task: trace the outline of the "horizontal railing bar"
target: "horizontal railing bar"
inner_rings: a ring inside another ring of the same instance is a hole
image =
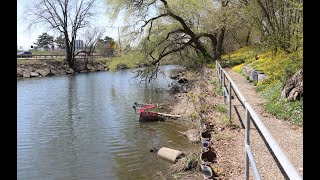
[[[259,117],[248,102],[246,102],[245,105],[251,115],[253,121],[255,122],[256,126],[260,131],[263,136],[267,142],[284,170],[289,178],[293,180],[298,180],[302,179],[301,175],[298,173],[292,164],[281,149],[277,142],[274,139],[271,134],[263,123]]]

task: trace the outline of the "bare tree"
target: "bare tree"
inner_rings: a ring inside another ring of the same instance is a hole
[[[89,60],[90,57],[93,64],[93,54],[95,50],[95,48],[97,44],[98,40],[102,38],[104,31],[96,27],[92,29],[87,29],[84,34],[85,42],[84,41],[85,46],[84,47],[84,51],[80,51],[83,52],[84,52],[86,56],[85,57],[85,69],[88,70],[88,67],[87,67]]]
[[[92,11],[96,0],[34,0],[32,2],[32,6],[27,8],[25,13],[26,19],[30,22],[28,27],[30,28],[38,24],[46,25],[50,28],[58,31],[64,35],[66,54],[67,55],[66,60],[70,68],[74,69],[75,55],[75,41],[77,37],[78,30],[88,25],[89,21],[88,21],[93,15]]]

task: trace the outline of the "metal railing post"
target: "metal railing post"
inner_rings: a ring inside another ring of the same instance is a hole
[[[228,109],[229,121],[231,121],[231,82],[229,79],[229,88],[227,89],[229,89],[228,104]]]
[[[220,86],[222,89],[222,79],[224,75],[221,69],[220,74]]]
[[[218,78],[218,66],[217,61],[215,61],[216,63],[216,67],[215,65],[216,69],[216,74]]]
[[[248,180],[249,180],[249,159],[246,149],[246,145],[250,146],[250,139],[249,135],[250,131],[250,115],[248,110],[246,107],[245,120],[246,118],[245,135],[245,179]]]
[[[226,78],[224,74],[223,79],[223,87],[225,87],[225,78]]]

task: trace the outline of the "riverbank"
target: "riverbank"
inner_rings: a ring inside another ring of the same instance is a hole
[[[223,102],[223,97],[221,91],[221,89],[217,88],[218,83],[214,78],[215,74],[213,68],[204,68],[203,70],[195,72],[186,71],[183,76],[187,79],[191,88],[186,92],[179,92],[174,95],[174,100],[170,114],[174,114],[181,115],[181,117],[178,121],[182,124],[187,124],[189,128],[200,131],[200,124],[201,118],[206,121],[214,124],[213,137],[211,146],[217,156],[213,163],[210,165],[217,179],[238,179],[239,177],[243,177],[244,169],[238,169],[243,164],[241,160],[236,160],[231,156],[232,161],[226,161],[224,156],[234,154],[238,150],[242,156],[243,147],[238,145],[239,148],[233,149],[235,143],[234,138],[241,138],[239,136],[240,126],[232,122],[227,122],[226,112],[226,108]],[[171,166],[169,170],[165,172],[158,172],[164,179],[203,179],[203,175],[200,168],[200,157],[202,145],[201,143],[190,142],[191,145],[197,144],[199,148],[193,151],[188,151],[185,159],[179,161]],[[190,168],[190,161],[196,161],[197,163]],[[236,142],[241,144],[239,140]]]
[[[227,108],[223,101],[222,91],[216,78],[214,69],[205,68],[203,71],[196,73],[186,72],[185,76],[189,78],[192,83],[191,88],[187,93],[178,93],[174,95],[174,102],[171,108],[171,114],[177,114],[182,116],[179,121],[183,124],[187,124],[190,129],[195,129],[199,130],[201,118],[202,119],[213,124],[211,147],[216,154],[216,158],[212,164],[210,164],[216,179],[245,179],[244,154],[243,150],[244,146],[245,132],[243,125],[244,112],[241,108],[237,99],[233,99],[232,118],[230,122],[227,116]],[[302,156],[303,152],[302,147],[302,128],[283,121],[266,112],[263,108],[264,100],[255,90],[255,86],[243,77],[239,76],[236,83],[243,80],[246,84],[240,84],[239,88],[244,90],[245,95],[249,97],[248,101],[254,105],[253,108],[258,110],[262,117],[265,124],[268,128],[272,135],[290,160],[301,174],[303,174],[302,164],[303,160]],[[253,152],[261,174],[264,179],[283,179],[282,175],[265,145],[255,127],[252,127],[251,134]],[[197,157],[198,165],[192,169],[184,168],[180,168],[186,166],[186,162],[182,164],[178,162],[170,167],[170,171],[166,172],[166,179],[203,179],[199,164],[200,160],[199,156],[202,145],[198,143],[199,149],[196,151],[188,153],[187,155],[193,154]],[[253,173],[250,168],[250,179],[254,179]],[[238,108],[237,112],[233,109]]]
[[[97,61],[89,62],[86,68],[84,62],[85,61],[81,60],[76,61],[76,64],[78,71],[76,72],[67,65],[67,62],[63,61],[49,60],[45,61],[41,61],[25,60],[27,62],[17,64],[17,79],[25,78],[40,77],[59,75],[67,74],[80,73],[86,72],[101,71],[105,71],[109,70],[108,66],[107,65],[104,61]]]

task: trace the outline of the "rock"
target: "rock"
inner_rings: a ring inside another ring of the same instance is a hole
[[[252,72],[253,70],[254,72],[254,69],[248,66],[243,66],[242,70],[245,75],[250,77],[250,76]]]
[[[286,98],[289,100],[287,101],[292,101],[299,100],[301,96],[302,98],[303,96],[303,69],[300,69],[299,71],[295,73],[292,77],[287,80],[283,89],[281,93],[281,98]]]
[[[247,77],[248,75],[248,67],[247,66],[243,66],[242,71]]]
[[[260,82],[268,78],[269,77],[265,74],[263,73],[259,73],[261,74],[258,74],[258,82]]]
[[[269,115],[267,113],[263,112],[262,113],[262,117],[269,117]]]
[[[23,77],[24,70],[21,68],[17,68],[17,77]]]
[[[171,86],[172,87],[168,90],[172,93],[179,93],[180,91],[180,87],[178,85],[175,85]]]
[[[128,69],[127,65],[123,64],[118,64],[116,69]]]
[[[30,78],[30,72],[28,71],[24,71],[23,73],[23,77],[26,78]]]
[[[35,72],[35,69],[31,66],[30,66],[27,68],[29,72]]]
[[[44,69],[40,69],[35,72],[39,73],[41,76],[46,76],[50,73],[50,69],[46,68]]]
[[[104,70],[104,66],[100,65],[99,64],[97,69],[100,71],[103,71]]]
[[[178,79],[178,83],[188,83],[188,79],[184,78],[186,77],[181,77],[179,78]]]
[[[50,69],[49,76],[54,75],[57,73],[56,70],[52,69]]]
[[[180,76],[178,74],[174,74],[174,73],[169,76],[171,79],[176,79]]]
[[[195,143],[199,143],[200,141],[200,134],[198,130],[196,129],[189,129],[191,130],[187,130],[185,133],[185,135],[189,140],[190,142]]]
[[[249,78],[251,79],[249,80],[252,80],[256,82],[258,81],[258,71],[254,70],[251,70]]]
[[[30,77],[38,77],[40,75],[36,72],[31,72],[30,75]]]
[[[66,70],[66,74],[73,74],[74,72],[74,71],[71,67],[67,72]]]

